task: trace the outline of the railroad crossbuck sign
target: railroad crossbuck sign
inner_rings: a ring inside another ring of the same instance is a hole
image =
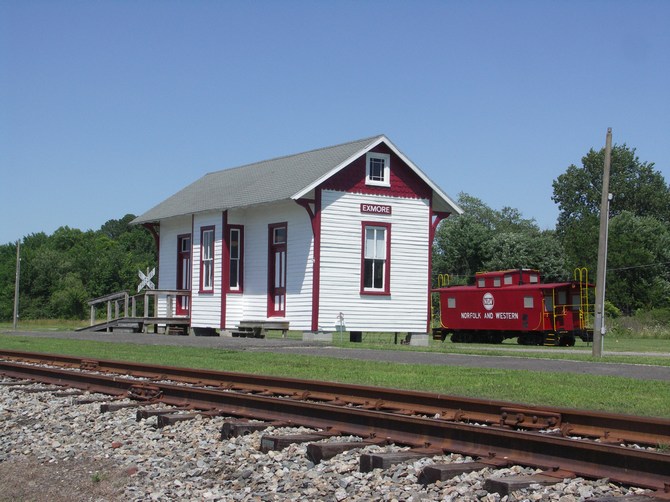
[[[147,273],[145,274],[140,270],[138,270],[138,275],[141,281],[137,289],[138,294],[142,289],[146,287],[146,288],[151,290],[155,289],[155,285],[151,279],[155,276],[155,267],[150,272],[147,267]]]

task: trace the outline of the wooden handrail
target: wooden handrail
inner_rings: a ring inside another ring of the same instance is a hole
[[[93,299],[88,301],[88,305],[91,306],[96,304],[128,297],[128,293],[125,291],[110,294]]]
[[[107,303],[107,323],[122,317],[129,317],[129,298],[132,303],[130,317],[136,318],[136,305],[138,297],[143,299],[144,314],[143,317],[148,320],[151,317],[158,318],[158,311],[157,307],[158,297],[164,295],[166,298],[166,315],[160,317],[169,318],[173,318],[173,302],[176,297],[191,296],[191,290],[168,289],[160,290],[155,289],[153,290],[145,290],[140,293],[131,296],[128,292],[118,292],[96,298],[89,301],[90,311],[90,325],[93,326],[96,322],[96,306],[101,303]],[[154,309],[153,316],[149,315],[150,297],[154,297]],[[123,316],[120,315],[120,301],[124,301],[124,309]],[[112,315],[112,303],[114,303],[114,315]],[[111,331],[109,325],[106,330]]]

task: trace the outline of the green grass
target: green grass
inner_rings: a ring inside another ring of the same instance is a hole
[[[416,347],[407,345],[395,344],[395,338],[393,334],[381,333],[364,333],[362,343],[351,343],[346,332],[341,338],[338,333],[333,335],[333,345],[345,348],[361,348],[383,350],[402,350],[459,354],[498,356],[518,356],[534,358],[572,360],[581,361],[593,361],[613,363],[646,364],[665,366],[670,366],[670,340],[656,339],[621,338],[605,337],[604,349],[605,355],[597,359],[592,357],[592,344],[587,344],[578,340],[574,347],[519,346],[515,340],[507,340],[501,344],[471,344],[453,343],[448,340],[444,342],[430,340],[430,347]],[[639,353],[639,355],[621,354],[625,352]],[[399,335],[398,340],[404,338]]]
[[[18,324],[18,329],[24,331],[72,331],[78,328],[88,326],[90,322],[83,320],[48,319],[30,320],[25,320],[21,319]],[[13,322],[0,322],[0,330],[13,330]]]
[[[641,381],[628,378],[559,373],[427,365],[399,364],[283,354],[279,357],[272,353],[165,346],[155,346],[50,338],[13,336],[0,334],[0,348],[139,362],[187,367],[322,380],[416,390],[548,406],[590,409],[645,416],[657,416],[670,418],[670,383],[661,381]]]

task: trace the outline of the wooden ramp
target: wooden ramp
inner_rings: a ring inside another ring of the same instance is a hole
[[[153,326],[164,325],[166,328],[166,333],[173,334],[188,334],[188,329],[190,325],[190,318],[186,317],[181,318],[171,317],[159,318],[161,317],[124,317],[102,322],[75,330],[78,331],[110,332],[129,333],[135,333],[146,332],[147,325],[155,325]]]

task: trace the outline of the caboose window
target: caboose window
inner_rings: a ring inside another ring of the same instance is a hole
[[[447,303],[448,308],[456,308],[456,298],[454,297],[449,297]]]
[[[570,307],[571,309],[576,311],[580,309],[581,305],[580,306],[581,300],[580,295],[576,294],[577,295],[572,295],[572,303]]]
[[[525,296],[524,299],[524,308],[534,308],[534,298],[531,296]]]
[[[544,307],[546,312],[553,312],[554,305],[553,304],[553,298],[550,296],[545,296],[544,299]]]
[[[500,287],[501,285],[501,281],[500,277],[495,277],[493,283],[494,287]]]
[[[390,289],[389,285],[390,279],[390,224],[369,223],[363,222],[363,245],[361,294],[390,294]]]
[[[531,273],[529,277],[529,280],[531,284],[534,284],[539,282],[539,279],[538,274]]]
[[[513,276],[510,274],[506,274],[504,277],[504,284],[507,285],[512,285],[513,283]]]
[[[567,292],[565,291],[558,291],[558,303],[559,305],[563,305],[567,304]]]
[[[481,288],[485,287],[485,280],[484,278],[480,278],[477,280],[477,284],[479,288]]]

